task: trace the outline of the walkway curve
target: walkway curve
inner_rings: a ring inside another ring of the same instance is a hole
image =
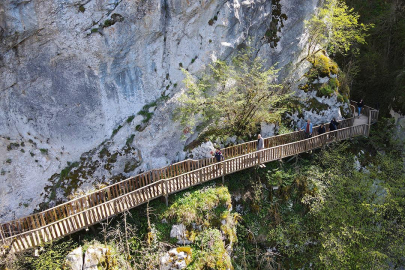
[[[317,135],[317,127],[314,127],[314,137],[305,140],[303,131],[298,131],[265,139],[265,149],[256,152],[257,140],[222,149],[222,152],[227,159],[221,162],[215,163],[213,158],[198,160],[186,160],[157,170],[153,170],[127,179],[46,210],[35,214],[5,223],[0,224],[0,236],[1,242],[0,255],[9,252],[18,252],[68,235],[100,222],[106,219],[159,197],[164,196],[167,204],[168,195],[175,193],[195,185],[200,184],[239,171],[272,161],[299,154],[323,146],[332,142],[344,140],[357,136],[368,136],[371,124],[378,120],[378,111],[365,105],[362,113],[363,117],[367,117],[368,124],[356,121],[354,117],[340,121],[339,130]],[[328,124],[325,125],[328,131]]]

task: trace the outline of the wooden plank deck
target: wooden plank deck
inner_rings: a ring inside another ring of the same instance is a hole
[[[222,152],[226,158],[223,162],[215,162],[213,158],[198,160],[187,160],[156,170],[149,171],[114,184],[38,213],[5,223],[0,224],[0,254],[7,252],[17,252],[37,246],[43,243],[63,237],[100,222],[108,218],[162,196],[166,197],[172,194],[188,188],[226,175],[262,164],[312,150],[333,142],[348,139],[355,136],[368,135],[371,123],[376,122],[378,118],[378,112],[369,107],[362,112],[368,118],[368,124],[361,123],[357,124],[353,118],[340,121],[340,130],[317,135],[317,127],[314,127],[314,137],[304,140],[304,132],[298,131],[264,139],[266,148],[256,152],[256,140],[223,149]]]

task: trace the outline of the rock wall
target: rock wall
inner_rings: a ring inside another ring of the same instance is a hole
[[[146,119],[139,116],[131,119],[147,105],[166,97],[170,98],[180,91],[182,78],[181,66],[198,75],[212,59],[226,59],[248,40],[257,49],[258,55],[268,60],[268,65],[278,64],[283,78],[289,73],[291,64],[298,59],[306,38],[304,31],[304,20],[312,14],[318,1],[282,0],[230,0],[204,0],[200,1],[174,0],[5,0],[0,3],[0,161],[1,166],[0,185],[0,220],[4,221],[31,213],[45,198],[59,192],[60,197],[67,197],[59,188],[64,184],[48,180],[54,178],[62,179],[63,171],[69,162],[84,160],[83,153],[99,155],[102,150],[100,145],[107,143],[111,155],[122,150],[131,138],[129,145],[140,161],[132,170],[121,175],[125,177],[153,167],[158,167],[183,158],[184,141],[180,140],[181,131],[177,123],[172,123],[170,113],[175,105],[174,101],[154,103],[159,106],[147,106]],[[115,176],[111,169],[94,162],[99,174],[106,178]],[[80,185],[101,182],[90,175],[80,178]],[[57,187],[51,190],[43,189],[50,185]]]

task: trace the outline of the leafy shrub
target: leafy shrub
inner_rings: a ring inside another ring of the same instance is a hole
[[[112,135],[113,137],[116,133],[117,135],[117,132],[123,127],[120,125],[115,129],[113,130]]]
[[[52,244],[47,244],[44,248],[45,250],[40,254],[38,258],[28,257],[24,259],[32,262],[32,269],[41,270],[47,270],[51,269],[58,270],[64,269],[63,266],[66,257],[68,253],[72,250],[78,245],[71,240],[62,240],[56,244],[50,243]]]
[[[108,27],[114,25],[115,23],[115,21],[108,19],[106,21],[105,19],[104,26],[104,27]]]
[[[328,85],[323,86],[319,91],[319,94],[322,96],[330,97],[334,92],[334,90]]]
[[[216,229],[208,229],[200,233],[196,240],[200,247],[202,247],[200,251],[196,252],[193,262],[189,265],[190,269],[219,269],[224,270],[229,269],[233,269],[231,261],[229,256],[226,252],[225,246],[222,240],[222,236],[220,231]]]
[[[132,143],[134,139],[135,135],[136,134],[132,134],[128,139],[127,137],[126,144],[128,146],[130,146]]]
[[[164,213],[164,217],[172,220],[178,223],[182,223],[189,226],[191,223],[202,224],[206,221],[207,215],[209,213],[213,214],[218,217],[230,206],[231,198],[227,187],[217,187],[215,188],[208,188],[194,191],[179,199]],[[213,213],[214,208],[217,213]]]
[[[126,121],[127,123],[131,123],[135,117],[135,115],[131,115],[133,116],[129,116]]]
[[[333,90],[336,90],[340,85],[339,86],[339,82],[336,78],[332,78],[329,80],[329,84]]]
[[[337,64],[322,52],[320,52],[315,55],[309,58],[309,61],[318,72],[321,77],[330,76],[330,74],[337,74],[339,70]]]

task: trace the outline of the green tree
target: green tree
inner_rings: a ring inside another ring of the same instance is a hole
[[[405,112],[405,53],[405,2],[401,0],[389,0],[385,1],[379,0],[346,0],[347,4],[359,12],[361,21],[366,24],[373,24],[376,26],[367,33],[369,34],[366,38],[366,44],[359,46],[359,55],[356,56],[356,61],[359,68],[358,72],[354,78],[352,90],[353,98],[357,100],[364,98],[366,103],[371,106],[380,108],[380,115],[389,115],[391,108],[398,112]],[[354,57],[350,54],[337,60],[340,65],[343,66]]]
[[[262,59],[252,56],[251,50],[247,50],[235,56],[229,64],[219,60],[210,65],[208,71],[200,78],[196,78],[187,71],[182,69],[186,76],[184,83],[186,88],[183,94],[179,97],[180,105],[175,112],[175,119],[181,122],[188,130],[192,130],[197,123],[206,126],[208,131],[220,136],[234,135],[245,138],[258,131],[258,125],[262,122],[272,123],[280,120],[282,114],[285,110],[284,103],[289,95],[283,94],[282,86],[276,83],[277,71],[273,67],[265,70]]]
[[[359,17],[358,13],[354,12],[353,8],[349,8],[343,0],[326,0],[324,4],[310,20],[306,22],[306,27],[309,35],[307,52],[304,60],[322,50],[322,47],[325,47],[329,53],[333,53],[347,54],[355,44],[365,44],[366,32],[374,25],[370,24],[367,25],[359,22]]]

